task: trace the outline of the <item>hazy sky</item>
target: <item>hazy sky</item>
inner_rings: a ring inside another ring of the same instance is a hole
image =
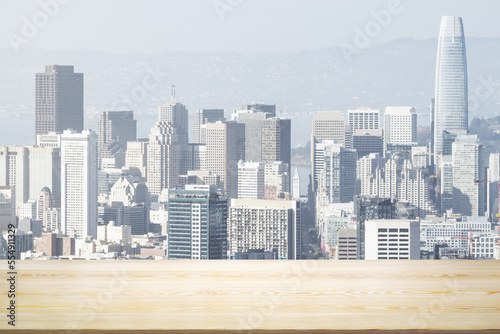
[[[478,37],[500,37],[499,0],[460,1],[454,0],[382,0],[343,1],[325,0],[106,0],[0,0],[0,48],[11,48],[14,43],[21,49],[25,47],[39,47],[52,50],[68,50],[89,49],[117,53],[153,53],[175,51],[213,52],[222,51],[233,51],[247,53],[274,52],[292,52],[307,49],[336,46],[345,43],[353,45],[358,30],[372,29],[370,40],[374,43],[383,43],[396,38],[409,37],[418,39],[437,38],[441,15],[463,16],[466,35]],[[392,9],[390,17],[382,16],[382,24],[376,23],[375,14]]]

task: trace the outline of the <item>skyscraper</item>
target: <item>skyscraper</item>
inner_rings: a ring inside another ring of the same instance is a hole
[[[297,167],[296,166],[295,171],[293,178],[293,199],[298,200],[300,197],[300,178]]]
[[[179,142],[183,145],[187,145],[188,141],[188,110],[183,104],[175,102],[175,98],[172,98],[171,102],[164,105],[158,107],[159,116],[158,121],[161,122],[168,122],[177,128],[177,132],[179,137]]]
[[[83,100],[84,88],[83,73],[74,73],[74,66],[46,65],[44,73],[37,73],[35,78],[36,82],[36,87],[35,112],[36,116],[35,129],[36,135],[51,132],[56,132],[60,133],[67,129],[72,129],[79,132],[83,130],[84,119]]]
[[[133,119],[133,111],[103,111],[98,124],[98,149],[99,167],[101,167],[101,160],[104,158],[111,158],[117,153],[125,153],[127,147],[127,141],[136,141],[137,121]]]
[[[237,198],[238,190],[238,169],[237,165],[239,160],[245,160],[245,124],[236,123],[231,121],[223,122],[207,123],[206,149],[206,165],[208,170],[213,173],[220,176],[221,181],[224,185],[225,195],[229,198]]]
[[[354,196],[354,211],[357,221],[357,226],[358,254],[360,259],[365,259],[365,225],[366,221],[376,219],[395,219],[397,216],[396,201],[395,199],[367,196]]]
[[[301,206],[300,202],[287,200],[264,200],[242,199],[231,199],[228,217],[228,250],[231,257],[234,257],[237,252],[245,252],[251,249],[263,249],[267,251],[277,250],[280,259],[301,259]]]
[[[224,109],[198,109],[195,116],[193,126],[193,143],[205,143],[205,136],[202,136],[200,132],[201,130],[201,125],[208,123],[212,123],[218,121],[224,121]]]
[[[139,140],[127,142],[127,149],[125,159],[125,165],[131,174],[137,175],[139,174],[145,181],[147,178],[147,149],[149,138],[140,138]]]
[[[264,199],[276,199],[280,198],[289,199],[290,197],[290,174],[289,172],[290,168],[288,164],[281,161],[275,161],[271,162],[265,163],[264,170],[265,175],[264,179],[265,185],[265,192]]]
[[[368,155],[372,153],[376,153],[383,154],[384,149],[383,130],[381,129],[377,129],[367,130],[359,129],[354,131],[353,136],[353,148],[358,152],[358,159]]]
[[[15,187],[13,195],[15,198],[15,207],[17,212],[20,204],[25,203],[29,198],[29,150],[25,147],[12,146],[8,147],[0,147],[0,186],[6,186]]]
[[[366,108],[359,108],[354,110],[348,110],[348,123],[351,127],[352,131],[359,130],[369,130],[378,129],[380,125],[379,126],[380,110],[373,110]]]
[[[272,162],[281,161],[291,166],[291,119],[286,119],[273,118],[262,120],[262,157],[260,161],[267,162]]]
[[[263,121],[269,117],[269,114],[263,112],[259,112],[250,110],[236,110],[232,115],[232,119],[240,123],[244,124],[245,138],[245,160],[250,161],[257,162],[262,161],[262,151],[263,147],[262,140],[262,127]]]
[[[261,162],[250,162],[238,161],[238,198],[259,199],[264,199],[265,189],[265,169],[264,171],[265,164]]]
[[[385,144],[412,144],[417,142],[417,114],[414,107],[387,107],[384,114],[385,140]]]
[[[195,259],[199,260],[216,259],[227,259],[227,214],[228,204],[227,199],[215,193],[212,186],[204,185],[186,185],[186,189],[168,189],[168,211],[169,215],[168,226],[168,259]]]
[[[318,189],[325,191],[330,203],[344,203],[352,201],[356,191],[356,172],[357,154],[355,150],[351,149],[345,149],[339,144],[332,141],[324,141],[317,146],[323,146],[323,167],[319,173]]]
[[[452,145],[453,190],[452,192],[453,212],[469,216],[484,216],[486,208],[486,189],[484,182],[475,182],[486,180],[486,172],[484,158],[484,146],[480,145],[477,135],[458,135]]]
[[[441,22],[438,44],[435,84],[435,111],[434,134],[434,153],[441,154],[442,146],[442,135],[444,130],[454,133],[466,133],[468,126],[468,95],[467,72],[465,37],[461,17],[443,16]]]
[[[61,155],[60,148],[47,146],[46,147],[28,146],[29,156],[29,199],[37,199],[42,188],[48,187],[50,189],[52,200],[53,207],[61,207]]]
[[[181,160],[181,147],[179,143],[179,135],[177,131],[177,127],[173,126],[171,122],[157,122],[151,129],[147,151],[147,186],[152,194],[160,194],[163,188],[175,188],[178,183],[178,179],[180,174]]]
[[[61,228],[63,233],[80,238],[84,238],[88,236],[96,237],[97,215],[97,134],[90,130],[86,130],[79,133],[69,130],[65,130],[61,136]]]
[[[0,186],[0,232],[8,230],[8,225],[16,222],[15,209],[15,188],[10,186]]]
[[[312,188],[313,191],[317,189],[318,185],[318,168],[322,168],[323,161],[322,156],[323,152],[322,148],[318,150],[316,147],[319,142],[323,140],[335,140],[345,148],[351,148],[352,142],[352,136],[348,141],[346,134],[351,131],[346,131],[346,127],[344,115],[341,111],[318,111],[313,120],[312,128],[311,149],[311,176],[313,181]],[[348,143],[350,139],[350,144],[346,145],[346,140]]]

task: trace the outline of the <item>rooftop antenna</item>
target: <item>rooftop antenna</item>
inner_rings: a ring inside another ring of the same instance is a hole
[[[172,85],[171,92],[171,103],[174,103],[175,105],[175,87],[176,86]]]

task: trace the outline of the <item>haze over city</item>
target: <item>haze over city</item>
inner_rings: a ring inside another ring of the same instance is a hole
[[[32,83],[33,74],[45,64],[72,64],[85,75],[85,127],[96,129],[100,112],[128,99],[133,110],[142,117],[138,125],[139,136],[146,136],[156,117],[156,107],[169,99],[169,90],[172,83],[178,87],[178,99],[187,105],[192,120],[196,109],[210,107],[224,108],[228,113],[244,103],[270,101],[276,104],[279,112],[298,121],[293,124],[293,146],[305,145],[310,135],[310,128],[297,125],[310,122],[315,111],[333,109],[344,110],[361,106],[382,109],[387,105],[411,104],[416,107],[420,125],[429,126],[429,98],[433,93],[437,35],[441,15],[458,15],[464,17],[469,43],[474,46],[468,53],[470,91],[480,94],[480,110],[470,110],[471,116],[490,117],[496,115],[499,98],[497,91],[500,68],[484,61],[500,51],[498,23],[494,16],[498,5],[495,1],[481,1],[481,7],[467,2],[439,1],[365,1],[353,3],[341,1],[231,1],[197,1],[195,5],[174,1],[149,1],[140,4],[135,1],[107,1],[103,3],[91,1],[62,1],[52,7],[36,1],[4,1],[2,5],[4,15],[0,28],[4,38],[0,39],[0,70],[2,74],[0,116],[3,120],[0,133],[0,142],[7,144],[30,144],[34,138],[28,134],[34,130],[34,97]],[[147,97],[133,100],[130,93],[153,71],[160,80],[154,89],[148,90]]]
[[[4,266],[6,307],[0,333],[6,328],[88,330],[155,328],[173,330],[225,329],[228,333],[267,330],[433,330],[479,330],[500,328],[497,282],[500,251],[500,29],[498,1],[364,0],[360,1],[294,0],[53,0],[19,1],[0,1],[0,259]]]

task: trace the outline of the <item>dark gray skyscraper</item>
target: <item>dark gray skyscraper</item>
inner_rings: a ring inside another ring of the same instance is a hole
[[[442,150],[442,143],[443,129],[453,133],[466,133],[468,126],[468,94],[467,73],[466,50],[464,32],[461,17],[443,16],[441,22],[438,45],[435,84],[435,111],[434,134],[434,153],[440,154]]]
[[[83,100],[84,85],[83,80],[83,73],[74,73],[74,66],[46,65],[44,73],[36,73],[36,99],[35,103],[36,115],[36,121],[35,128],[36,134],[45,134],[49,132],[56,132],[61,133],[67,129],[72,129],[79,132],[83,130],[84,121]]]
[[[193,143],[205,143],[204,137],[201,133],[201,129],[200,126],[207,123],[212,123],[218,121],[224,121],[224,109],[198,109],[194,120],[193,129]]]
[[[290,169],[291,159],[291,119],[279,119],[273,118],[271,119],[266,119],[262,120],[262,157],[260,161],[265,162],[270,162],[281,161],[287,164]]]
[[[117,153],[126,153],[127,141],[135,141],[137,138],[136,134],[137,130],[137,121],[133,119],[133,111],[103,111],[98,124],[98,147],[99,167],[101,165],[102,158],[111,158]]]

